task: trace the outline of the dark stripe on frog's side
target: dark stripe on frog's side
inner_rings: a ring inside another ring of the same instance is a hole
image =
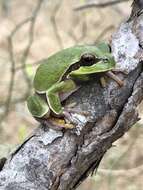
[[[70,66],[66,71],[62,77],[61,80],[62,81],[66,79],[67,79],[68,74],[72,71],[76,70],[80,68],[80,62],[76,62],[76,63]]]
[[[94,55],[86,53],[86,54],[81,55],[81,57],[80,61],[72,65],[68,68],[64,74],[61,79],[61,81],[67,79],[68,74],[71,72],[76,70],[80,68],[80,66],[92,66],[92,65],[97,63],[97,62],[101,60],[100,58],[94,56]],[[86,59],[88,58],[88,55],[91,56],[93,56],[93,59],[91,60]],[[84,59],[84,55],[86,55],[85,60]]]

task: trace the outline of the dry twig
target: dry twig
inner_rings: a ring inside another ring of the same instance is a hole
[[[2,122],[7,116],[9,112],[12,99],[13,90],[15,81],[16,67],[15,57],[14,53],[14,49],[13,38],[20,29],[26,24],[30,22],[29,35],[29,41],[27,46],[25,49],[21,59],[22,66],[22,70],[26,81],[28,86],[26,93],[20,98],[13,101],[14,103],[19,102],[26,99],[30,92],[29,90],[31,86],[31,81],[28,76],[25,69],[26,69],[26,62],[33,42],[34,30],[35,23],[39,12],[42,4],[44,0],[38,0],[38,2],[32,14],[33,15],[28,18],[27,18],[18,24],[16,26],[12,31],[8,38],[8,44],[9,54],[11,65],[11,76],[9,85],[7,98],[5,102],[6,103],[1,103],[1,106],[4,106],[4,111],[0,118],[0,122]]]
[[[88,3],[84,5],[79,6],[73,9],[76,11],[80,11],[88,8],[105,8],[106,7],[115,5],[121,3],[128,1],[130,0],[112,0],[114,1],[109,1],[102,3]]]

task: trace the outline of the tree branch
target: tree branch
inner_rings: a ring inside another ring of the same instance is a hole
[[[128,1],[130,0],[113,0],[109,1],[100,3],[94,3],[94,2],[92,3],[88,3],[84,5],[79,6],[73,9],[76,11],[79,11],[84,10],[88,8],[105,8],[106,7],[115,5],[121,3]]]
[[[142,57],[142,43],[143,36],[141,28],[142,22],[141,15],[135,17],[128,22],[122,24],[113,36],[111,45],[114,56],[117,62],[117,67],[122,69],[128,71],[128,75],[119,74],[119,76],[124,82],[124,86],[120,88],[114,81],[110,80],[105,88],[102,88],[97,80],[92,81],[82,86],[81,89],[68,98],[65,105],[75,102],[77,103],[76,108],[79,111],[87,111],[91,114],[86,117],[77,114],[73,114],[73,117],[78,123],[75,129],[70,130],[56,131],[45,126],[41,126],[34,131],[29,138],[12,153],[4,165],[0,174],[0,189],[4,189],[9,190],[13,189],[17,190],[21,189],[28,190],[34,190],[38,189],[47,190],[73,190],[92,172],[97,168],[102,158],[107,150],[112,147],[112,143],[124,135],[131,127],[134,124],[139,120],[136,108],[143,98],[143,80]]]

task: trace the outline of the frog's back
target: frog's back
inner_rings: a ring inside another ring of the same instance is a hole
[[[63,75],[70,66],[71,65],[79,61],[82,54],[87,53],[92,53],[92,51],[95,55],[95,51],[100,57],[100,53],[102,55],[101,51],[95,46],[86,45],[88,46],[76,46],[69,48],[63,50],[51,56],[47,59],[44,60],[38,68],[35,75],[34,82],[34,87],[38,93],[43,93],[50,88],[50,87],[61,79]]]

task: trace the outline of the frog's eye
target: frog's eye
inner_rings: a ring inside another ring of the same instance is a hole
[[[82,55],[80,59],[80,63],[82,63],[79,65],[84,66],[89,66],[95,64],[97,60],[95,59],[97,59],[94,55],[89,53],[86,53]]]

